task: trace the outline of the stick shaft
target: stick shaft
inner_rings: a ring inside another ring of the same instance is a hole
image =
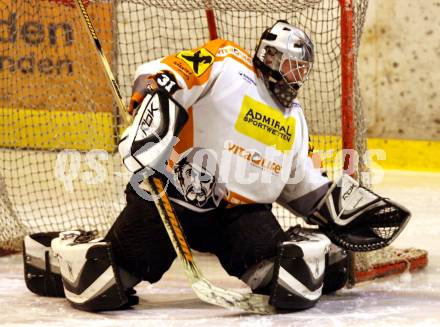
[[[94,45],[100,59],[100,63],[101,63],[108,82],[113,93],[115,101],[125,125],[128,125],[132,120],[131,116],[128,113],[121,94],[119,86],[113,74],[108,61],[104,53],[96,32],[82,0],[76,0],[77,7],[78,7],[82,17],[83,17],[82,21],[86,29],[91,40]]]

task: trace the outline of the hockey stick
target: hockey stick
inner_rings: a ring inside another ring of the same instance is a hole
[[[109,83],[120,114],[124,122],[127,126],[132,121],[132,117],[130,116],[125,108],[125,105],[122,98],[118,84],[111,70],[110,65],[108,61],[103,52],[101,44],[98,38],[89,16],[86,10],[84,5],[83,0],[75,0],[77,6],[81,13],[82,20],[85,26],[89,36],[91,40],[94,45],[100,59],[100,63],[102,64],[104,72]]]
[[[249,312],[264,314],[273,313],[274,311],[273,307],[268,304],[268,297],[261,295],[250,293],[241,293],[225,289],[212,285],[202,274],[195,262],[190,248],[187,242],[183,231],[178,219],[173,210],[165,191],[161,180],[154,177],[147,177],[143,182],[155,200],[155,204],[178,257],[181,261],[183,268],[192,288],[197,296],[203,301],[219,306],[235,309],[240,309]],[[77,6],[81,13],[82,20],[92,41],[95,45],[97,51],[108,81],[112,90],[119,110],[127,122],[131,121],[131,117],[127,113],[119,88],[104,54],[100,43],[84,5],[82,0],[76,0]]]

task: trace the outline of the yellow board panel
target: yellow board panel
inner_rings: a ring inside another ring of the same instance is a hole
[[[90,112],[85,113],[60,110],[13,108],[0,108],[0,123],[2,127],[0,141],[0,147],[10,147],[40,149],[75,149],[85,151],[93,149],[102,149],[109,151],[115,151],[115,134],[113,118],[111,113],[103,112],[94,113]],[[370,152],[380,154],[373,157],[374,163],[385,169],[392,169],[426,171],[440,171],[440,141],[403,140],[391,139],[368,139],[368,148]],[[311,137],[316,151],[321,152],[320,146],[326,145],[327,151],[327,156],[322,158],[325,165],[335,160],[337,152],[328,149],[328,145],[334,145],[334,148],[340,148],[341,138],[333,136],[313,135]]]
[[[368,147],[370,151],[375,150],[382,150],[386,157],[385,160],[379,160],[375,159],[376,163],[386,169],[414,170],[417,171],[440,171],[440,141],[416,140],[386,139],[368,139]]]
[[[0,108],[0,122],[2,126],[0,141],[0,147],[9,147],[39,149],[51,150],[52,149],[74,149],[84,151],[95,149],[103,149],[107,151],[114,151],[115,147],[115,143],[113,125],[113,118],[111,114],[106,112],[90,113],[83,113],[72,111],[62,111],[64,110],[51,111],[44,109],[4,108]]]
[[[374,166],[379,166],[385,169],[412,170],[417,171],[427,171],[440,172],[440,141],[424,140],[390,139],[368,138],[367,145],[370,160],[374,161]],[[326,135],[311,135],[311,139],[317,153],[324,154],[323,161],[325,167],[336,163],[338,153],[334,149],[341,149],[341,137]],[[322,149],[326,149],[324,152]]]
[[[339,150],[342,146],[342,138],[332,135],[310,135],[310,141],[309,146],[313,146],[314,161],[317,166],[330,167],[342,167],[342,155]]]

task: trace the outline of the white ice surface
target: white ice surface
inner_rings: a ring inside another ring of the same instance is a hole
[[[388,196],[408,207],[413,213],[413,217],[406,229],[394,244],[399,247],[418,247],[429,251],[429,264],[427,268],[410,276],[394,277],[358,284],[354,289],[344,289],[331,296],[324,296],[314,308],[301,312],[268,316],[262,316],[233,312],[206,304],[197,299],[188,287],[176,261],[172,268],[160,282],[154,285],[142,283],[137,288],[141,303],[131,310],[99,313],[87,313],[72,309],[65,300],[39,297],[29,292],[25,287],[22,275],[22,261],[20,256],[0,258],[0,326],[91,326],[95,327],[108,326],[242,326],[368,326],[440,326],[440,219],[437,214],[440,201],[440,174],[398,172],[386,171],[384,182],[374,187],[379,194]],[[208,277],[221,286],[235,288],[242,286],[236,280],[219,277],[218,268],[202,268]]]

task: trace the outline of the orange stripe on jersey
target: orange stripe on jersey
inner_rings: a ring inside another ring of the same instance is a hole
[[[226,197],[224,199],[229,203],[227,206],[228,208],[236,205],[245,204],[250,204],[255,203],[255,202],[237,193],[230,191]]]
[[[178,153],[181,154],[190,148],[193,147],[194,137],[194,132],[193,111],[193,107],[189,107],[187,111],[188,115],[188,119],[178,136],[179,140],[179,142],[174,146],[174,150]]]
[[[196,84],[196,76],[192,73],[191,69],[187,63],[186,63],[181,59],[174,55],[170,56],[168,56],[164,58],[161,62],[167,65],[179,74],[183,79],[188,89],[189,89],[193,88],[191,87]]]
[[[172,172],[172,169],[182,153],[189,149],[193,147],[194,137],[193,111],[193,107],[189,107],[187,111],[188,115],[188,119],[187,121],[178,135],[179,141],[173,148],[170,158],[169,157],[167,168],[171,169]]]
[[[165,57],[161,62],[168,65],[182,77],[188,89],[190,89],[195,85],[202,85],[208,81],[212,68],[212,64],[215,62],[222,61],[227,57],[233,58],[253,71],[252,59],[246,51],[236,44],[226,40],[218,39],[207,42],[204,46],[195,49],[182,51],[174,55]]]
[[[226,58],[231,58],[239,62],[245,66],[249,69],[253,71],[255,71],[254,67],[253,66],[252,59],[248,53],[243,49],[236,44],[232,43],[233,42],[228,42],[228,44],[220,48],[219,49],[216,55],[215,61],[222,61]]]
[[[188,119],[180,132],[178,136],[179,141],[173,148],[171,152],[170,157],[168,160],[167,169],[171,172],[174,167],[174,165],[179,159],[180,155],[190,148],[193,148],[194,136],[193,111],[193,107],[189,107],[187,111],[188,115]]]

